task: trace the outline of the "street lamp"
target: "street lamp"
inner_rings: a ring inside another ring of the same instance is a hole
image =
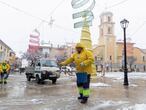
[[[124,85],[126,86],[130,85],[128,83],[128,77],[127,72],[128,74],[127,70],[128,72],[127,65],[127,57],[126,44],[126,28],[128,27],[129,21],[125,19],[124,19],[120,22],[122,29],[123,27],[124,35]]]

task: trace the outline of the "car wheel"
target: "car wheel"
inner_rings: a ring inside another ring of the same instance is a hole
[[[31,78],[28,74],[27,79],[27,81],[31,81]]]
[[[26,78],[28,78],[28,73],[24,74],[26,75]]]
[[[41,81],[41,79],[40,81],[39,75],[36,75],[36,81],[39,85]]]
[[[52,84],[56,84],[57,79],[52,79]]]

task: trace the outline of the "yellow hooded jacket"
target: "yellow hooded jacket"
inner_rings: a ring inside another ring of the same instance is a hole
[[[91,74],[93,72],[92,65],[94,61],[94,58],[92,52],[85,49],[83,45],[81,43],[77,43],[76,48],[79,47],[83,48],[81,52],[82,53],[77,53],[77,52],[72,55],[73,56],[60,64],[65,65],[72,63],[73,61],[75,63],[77,72],[88,72],[86,73]],[[81,63],[85,64],[83,65],[85,66],[81,66]]]
[[[2,72],[2,67],[0,63],[0,75]]]
[[[5,71],[2,69],[5,68],[7,73],[8,73],[10,69],[10,65],[6,63],[7,64],[3,67],[3,63],[1,64],[0,65],[0,73],[3,73]]]

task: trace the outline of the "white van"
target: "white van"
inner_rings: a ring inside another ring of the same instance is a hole
[[[35,63],[34,67],[30,67],[32,66],[26,68],[26,76],[28,81],[29,81],[33,78],[35,78],[37,83],[40,83],[47,79],[52,80],[53,85],[55,83],[56,83],[57,80],[60,76],[60,71],[58,66],[57,65],[56,61],[55,60],[43,59],[39,59],[41,60],[37,60]]]

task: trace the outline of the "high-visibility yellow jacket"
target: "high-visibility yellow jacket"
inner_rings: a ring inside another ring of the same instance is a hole
[[[85,49],[83,45],[81,43],[77,43],[76,48],[79,47],[83,48],[81,52],[82,53],[77,53],[77,52],[73,54],[71,58],[69,58],[63,62],[62,61],[61,65],[65,65],[69,64],[73,62],[75,63],[77,72],[87,72],[89,74],[93,73],[92,65],[94,61],[94,58],[92,52]],[[81,62],[82,64],[85,66],[81,66]]]
[[[2,72],[2,67],[0,63],[0,75]]]
[[[10,65],[6,63],[5,62],[5,66],[4,63],[3,63],[1,64],[0,65],[0,73],[2,73],[6,71],[8,73],[10,69]]]
[[[7,64],[7,72],[9,72],[11,67],[10,64]]]

